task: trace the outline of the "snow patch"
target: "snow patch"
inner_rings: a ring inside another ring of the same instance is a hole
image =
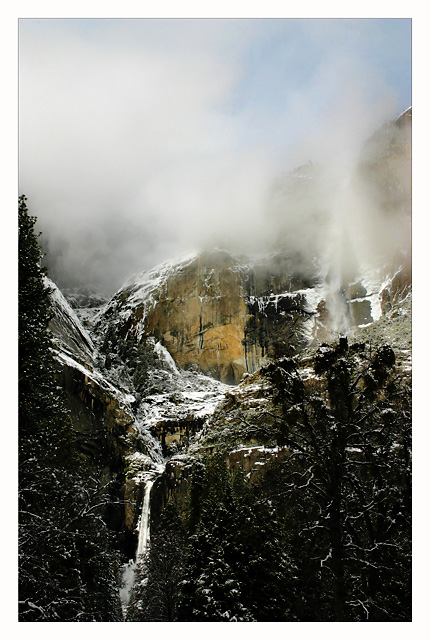
[[[176,374],[179,375],[178,369],[171,355],[165,347],[158,341],[155,345],[154,350],[160,359],[167,364],[170,369]]]
[[[53,281],[46,276],[43,277],[44,286],[50,290],[50,297],[54,313],[54,322],[58,325],[56,328],[55,336],[64,349],[68,347],[67,340],[69,340],[75,347],[80,352],[87,357],[93,358],[95,348],[92,339],[82,324],[77,315]]]
[[[55,357],[60,364],[66,365],[79,371],[89,380],[93,381],[96,384],[103,390],[117,399],[120,406],[126,410],[132,416],[132,411],[130,405],[131,398],[135,399],[133,395],[124,393],[115,387],[99,372],[95,370],[91,370],[65,353],[54,349],[53,352]]]

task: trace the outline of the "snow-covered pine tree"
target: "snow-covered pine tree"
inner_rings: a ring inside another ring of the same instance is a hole
[[[44,283],[45,270],[41,266],[41,253],[38,242],[38,237],[34,229],[36,218],[29,215],[25,196],[20,196],[19,201],[18,285],[18,311],[19,315],[18,336],[19,360],[18,364],[19,382],[19,433],[20,471],[23,479],[26,472],[27,461],[37,462],[58,460],[58,456],[69,458],[67,462],[71,463],[73,436],[68,415],[61,397],[55,384],[55,367],[51,347],[51,340],[48,327],[52,315],[48,289]]]
[[[394,352],[387,344],[374,349],[370,344],[348,344],[343,338],[336,347],[325,346],[317,350],[314,362],[315,376],[313,391],[306,390],[300,372],[294,360],[285,360],[269,365],[268,372],[277,390],[282,419],[278,420],[278,442],[288,448],[289,456],[267,476],[274,489],[271,497],[279,513],[284,513],[292,562],[297,567],[296,582],[300,596],[293,603],[294,618],[304,621],[407,621],[411,619],[411,441],[410,388],[406,380],[396,374]]]
[[[41,256],[37,235],[34,230],[36,219],[28,214],[25,195],[19,198],[19,486],[19,621],[86,621],[121,620],[117,586],[117,560],[112,550],[111,536],[100,516],[105,494],[99,482],[77,464],[71,421],[55,379],[56,369],[51,349],[51,340],[48,327],[51,316],[49,292],[44,283],[44,271],[40,265]]]
[[[237,474],[233,479],[227,469],[224,455],[219,455],[208,461],[206,473],[201,484],[201,508],[197,526],[190,538],[190,546],[179,596],[178,617],[179,621],[289,621],[289,603],[291,599],[291,571],[285,548],[282,523],[278,522],[274,513]]]

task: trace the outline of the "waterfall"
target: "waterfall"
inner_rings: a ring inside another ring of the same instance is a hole
[[[139,529],[138,543],[135,562],[138,563],[140,557],[145,553],[149,541],[150,527],[150,495],[154,480],[152,479],[146,482],[144,499],[139,524]]]
[[[331,216],[326,238],[327,249],[325,257],[326,282],[328,288],[326,294],[326,303],[330,316],[331,328],[333,332],[342,334],[347,333],[350,326],[350,312],[347,301],[347,287],[357,276],[360,271],[359,248],[359,235],[357,227],[357,217],[359,216],[354,189],[351,182],[351,177],[345,169],[345,173],[339,173],[336,177],[337,186],[333,191],[331,198]]]
[[[120,597],[124,618],[126,617],[127,607],[128,606],[135,579],[135,573],[137,566],[142,560],[148,547],[150,532],[150,496],[152,487],[154,483],[154,478],[148,478],[145,484],[145,490],[141,513],[138,526],[138,542],[135,559],[130,559],[128,563],[123,565],[121,578],[122,586],[120,589]]]

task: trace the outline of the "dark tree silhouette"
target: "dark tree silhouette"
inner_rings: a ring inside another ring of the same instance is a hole
[[[107,499],[106,489],[77,462],[71,420],[56,382],[56,367],[52,352],[49,325],[51,314],[49,291],[44,282],[45,271],[40,266],[41,255],[34,227],[36,219],[28,214],[25,195],[19,198],[19,517],[19,621],[96,621],[121,619],[117,588],[117,559],[112,547],[112,537],[101,516]]]
[[[313,387],[307,386],[294,360],[285,360],[270,366],[268,371],[277,389],[282,418],[278,419],[278,442],[288,447],[289,456],[273,473],[272,481],[281,488],[273,495],[289,520],[286,524],[294,562],[299,568],[298,577],[302,598],[295,616],[310,620],[411,620],[411,447],[410,385],[396,372],[394,351],[386,345],[373,349],[368,345],[356,344],[349,347],[344,339],[336,347],[323,347],[317,350],[313,363],[315,372]]]

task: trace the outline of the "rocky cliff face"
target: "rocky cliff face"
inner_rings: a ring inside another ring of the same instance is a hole
[[[118,292],[107,306],[98,323],[99,329],[109,341],[121,338],[139,343],[150,336],[161,342],[181,368],[199,370],[229,384],[238,383],[244,372],[253,371],[271,358],[285,353],[290,346],[301,347],[309,342],[314,325],[313,318],[317,313],[318,289],[312,288],[312,282],[296,275],[288,268],[288,259],[278,255],[265,259],[251,261],[221,250],[192,255],[187,260],[167,264],[140,275]]]
[[[139,345],[151,337],[164,346],[180,368],[200,371],[228,384],[237,384],[244,374],[253,372],[277,357],[298,353],[305,348],[329,339],[336,333],[336,314],[341,313],[350,327],[369,323],[379,319],[383,311],[389,308],[390,298],[387,287],[391,279],[386,273],[357,279],[340,290],[334,290],[318,271],[313,278],[298,275],[291,269],[289,258],[277,253],[265,259],[251,260],[218,250],[209,253],[197,254],[181,262],[166,264],[136,277],[134,282],[122,288],[104,309],[99,318],[97,328],[106,344],[116,344],[119,339]],[[403,279],[403,287],[408,285],[408,277],[401,268],[397,273],[397,280]]]
[[[57,382],[63,387],[67,406],[70,410],[78,454],[87,461],[103,483],[108,484],[114,505],[106,515],[109,525],[121,534],[123,539],[121,544],[128,557],[133,556],[137,533],[137,527],[148,473],[160,477],[164,470],[166,459],[185,449],[224,395],[224,385],[198,373],[178,369],[167,350],[153,339],[148,339],[135,360],[133,351],[120,351],[121,357],[112,352],[107,363],[97,335],[91,336],[93,319],[100,309],[77,311],[86,322],[86,328],[52,281],[46,280],[46,284],[51,290],[51,301],[54,314],[50,327],[53,334],[54,354],[58,364]]]
[[[222,456],[232,477],[239,473],[249,485],[265,486],[267,476],[285,467],[287,461],[299,452],[287,438],[288,428],[294,429],[303,420],[304,408],[308,408],[307,419],[315,420],[314,428],[319,438],[319,420],[323,422],[332,414],[333,425],[342,420],[361,421],[371,417],[380,421],[381,434],[390,428],[390,420],[395,418],[403,425],[400,430],[408,431],[410,418],[411,384],[411,297],[409,291],[403,298],[399,298],[392,308],[377,321],[354,329],[349,338],[342,338],[337,342],[307,349],[292,358],[281,358],[250,374],[245,374],[239,385],[230,387],[216,409],[205,421],[183,451],[171,457],[154,493],[155,510],[153,515],[155,524],[163,507],[171,500],[182,514],[187,514],[193,485],[193,477],[199,477],[200,469],[215,456]],[[365,444],[346,448],[347,456],[354,458],[354,462],[367,452]],[[343,367],[349,380],[348,397],[344,397],[335,385],[343,379]],[[354,418],[343,416],[344,405]],[[357,427],[359,441],[361,427]]]
[[[393,121],[386,123],[364,144],[354,178],[361,185],[366,184],[366,205],[371,213],[369,223],[375,237],[381,238],[380,242],[386,254],[385,258],[394,272],[402,264],[404,273],[403,277],[407,276],[411,285],[411,252],[412,248],[411,235],[412,201],[412,108],[408,108]],[[382,238],[380,231],[382,227],[385,232]],[[374,215],[375,210],[378,215]]]
[[[412,160],[412,108],[408,108],[393,121],[387,123],[378,130],[364,145],[360,158],[358,168],[373,185],[375,198],[377,197],[378,205],[388,211],[403,208],[410,214],[411,210],[412,180],[411,164]]]

